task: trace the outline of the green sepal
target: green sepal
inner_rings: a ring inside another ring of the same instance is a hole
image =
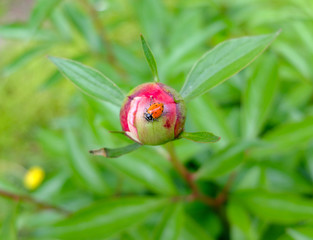
[[[138,143],[133,143],[135,144],[128,145],[123,147],[111,149],[112,148],[103,148],[95,150],[91,150],[88,152],[94,155],[101,156],[102,156],[106,158],[115,158],[124,155],[133,151],[137,149],[142,145]]]

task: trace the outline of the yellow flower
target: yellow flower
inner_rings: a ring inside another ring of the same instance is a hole
[[[28,189],[33,190],[37,188],[42,182],[44,178],[45,174],[42,168],[41,168],[37,166],[33,166],[35,167],[31,167],[27,172],[24,177],[24,186]]]

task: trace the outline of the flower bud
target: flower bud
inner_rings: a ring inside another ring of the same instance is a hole
[[[147,83],[138,86],[130,92],[124,101],[120,113],[120,119],[123,131],[125,131],[126,135],[138,143],[149,145],[158,145],[173,140],[178,137],[183,130],[185,122],[185,116],[186,110],[184,101],[180,95],[173,89],[161,83]]]

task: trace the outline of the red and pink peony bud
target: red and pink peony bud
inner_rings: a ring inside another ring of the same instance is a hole
[[[124,101],[120,113],[120,119],[123,131],[125,131],[126,135],[138,143],[149,145],[159,145],[175,139],[182,133],[185,122],[185,115],[186,111],[185,104],[181,96],[173,89],[161,83],[147,83],[138,86],[130,92]]]

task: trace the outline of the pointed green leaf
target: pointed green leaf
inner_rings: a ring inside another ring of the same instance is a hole
[[[105,200],[94,204],[84,209],[77,212],[68,218],[58,222],[50,227],[40,230],[41,236],[50,237],[56,237],[64,240],[78,239],[76,240],[89,239],[105,239],[112,235],[119,233],[145,220],[149,216],[158,211],[160,208],[169,203],[167,199],[154,198],[140,197],[132,198],[120,198]]]
[[[141,146],[139,143],[136,143],[122,147],[113,149],[107,148],[103,148],[96,150],[90,150],[89,152],[94,155],[102,156],[106,158],[115,158],[124,155],[133,151],[134,151]]]
[[[192,133],[184,132],[179,136],[179,138],[183,138],[197,142],[206,143],[212,143],[216,142],[220,140],[220,137],[214,135],[214,134],[207,132],[196,132]]]
[[[234,200],[239,203],[241,203],[246,207],[254,214],[263,220],[275,223],[285,224],[286,223],[294,223],[311,219],[313,219],[313,204],[311,200],[291,194],[272,193],[259,190],[253,190],[245,192],[239,192],[234,195]]]
[[[245,37],[226,41],[220,44],[205,54],[195,64],[189,73],[181,92],[182,96],[188,101],[198,96],[203,94],[221,83],[237,73],[248,65],[265,50],[276,37],[278,33],[273,34],[263,35],[251,37]]]
[[[149,65],[153,75],[154,79],[155,82],[159,82],[159,78],[157,68],[156,62],[154,57],[152,53],[150,48],[144,38],[143,35],[140,35],[141,39],[142,47],[147,61]]]
[[[124,95],[120,88],[113,82],[107,77],[98,71],[75,61],[70,60],[61,58],[53,57],[48,57],[58,68],[63,74],[77,86],[86,93],[99,99],[105,101],[109,102],[116,105],[120,107],[124,99]]]
[[[245,92],[243,103],[243,127],[244,134],[248,139],[255,138],[259,133],[262,129],[262,125],[266,119],[278,86],[278,78],[277,74],[278,70],[277,63],[277,58],[273,55],[269,55],[262,59],[263,60],[257,67],[254,72],[254,73],[248,81],[247,88]]]
[[[181,231],[183,220],[183,212],[182,205],[180,204],[170,205],[169,207],[164,214],[161,221],[157,227],[155,234],[153,239],[156,240],[169,240],[167,239],[175,240],[179,239],[179,235]]]

